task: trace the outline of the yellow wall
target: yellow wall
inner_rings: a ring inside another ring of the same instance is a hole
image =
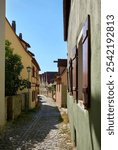
[[[5,23],[5,39],[10,41],[12,43],[11,46],[13,49],[14,47],[14,53],[16,53],[22,57],[22,62],[24,67],[22,71],[21,76],[25,79],[29,78],[28,77],[27,69],[26,68],[27,66],[31,66],[31,61],[32,59],[25,50],[20,41],[17,37],[16,35],[7,21]]]
[[[5,39],[10,41],[12,43],[11,46],[13,49],[14,47],[14,53],[16,53],[22,57],[22,62],[24,67],[21,73],[22,79],[28,79],[28,75],[26,67],[29,66],[32,68],[33,66],[34,66],[36,71],[37,68],[33,62],[32,61],[32,56],[27,53],[24,47],[25,46],[23,42],[21,42],[12,29],[10,25],[6,19],[5,26]],[[29,89],[30,94],[29,99],[30,99],[29,102],[29,108],[33,108],[35,107],[35,103],[37,102],[33,101],[32,100],[32,91],[36,91],[37,89],[37,91],[40,89],[36,88],[34,88],[36,87],[32,85],[35,85],[32,83],[36,83],[35,84],[39,82],[39,80],[35,78],[32,77],[32,69],[31,70],[30,75],[30,79],[29,79],[31,82],[31,89]],[[28,91],[27,87],[26,89],[23,90],[18,92],[19,93],[29,92]]]
[[[26,67],[29,66],[31,67],[31,62],[32,58],[26,51],[21,43],[19,39],[14,32],[11,27],[7,20],[5,22],[5,39],[10,41],[11,43],[11,47],[14,48],[14,53],[15,53],[21,56],[21,59],[24,67],[21,73],[22,79],[28,79],[28,75]],[[27,87],[26,89],[23,90],[18,92],[19,93],[29,92],[28,91]],[[30,82],[31,80],[31,72],[30,74]],[[30,95],[30,102],[31,100],[31,93]]]
[[[4,45],[4,32],[5,30],[4,25],[5,21],[4,23],[5,19],[4,17],[5,15],[5,2],[4,0],[0,0],[0,126],[3,126],[5,123],[5,96],[4,98],[5,93],[4,88],[5,90],[5,81],[4,83],[5,79],[5,55],[4,48],[5,50]]]
[[[37,75],[35,71],[35,76],[34,77],[31,75],[32,76],[31,81],[32,85],[31,92],[31,94],[34,90],[36,95],[39,93],[39,87],[36,87],[36,84],[39,84],[39,79],[38,70],[35,64],[32,62],[32,68],[33,66],[36,72],[37,70]],[[30,104],[31,108],[35,107],[36,103],[36,99],[37,101],[36,97],[34,100],[33,98]],[[31,95],[32,97],[32,94]]]

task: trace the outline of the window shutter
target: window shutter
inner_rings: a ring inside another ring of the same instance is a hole
[[[70,91],[70,82],[69,71],[69,67],[67,70],[67,89],[69,93]]]
[[[72,96],[72,91],[73,93],[72,89],[73,81],[72,68],[72,59],[70,59],[69,64],[69,74],[68,79],[69,77],[69,84],[68,82],[69,86],[69,91]]]
[[[35,77],[35,69],[33,65],[32,70],[32,77]]]
[[[88,16],[83,27],[83,33],[82,40],[83,38],[82,42],[83,56],[83,82],[82,86],[83,96],[83,103],[86,109],[89,107],[90,103],[90,59],[89,61],[90,57],[90,16]]]
[[[77,49],[76,46],[73,50],[73,54],[72,67],[73,71],[72,69],[73,79],[73,87],[72,85],[73,95],[74,99],[77,100],[78,98],[78,59],[77,55],[78,57],[77,53]]]

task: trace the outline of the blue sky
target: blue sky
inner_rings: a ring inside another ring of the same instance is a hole
[[[67,45],[65,41],[64,43],[63,36],[63,11],[62,4],[63,4],[62,0],[6,0],[6,15],[10,23],[14,20],[16,21],[16,30],[17,34],[22,33],[23,35],[23,39],[31,45],[31,47],[29,50],[35,54],[35,57],[41,68],[41,72],[50,71],[57,71],[57,66],[53,61],[53,60],[57,60],[59,58],[67,58]]]

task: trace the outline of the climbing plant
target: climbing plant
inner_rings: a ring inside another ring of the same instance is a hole
[[[18,54],[14,54],[13,51],[14,50],[11,46],[11,43],[7,40],[5,42],[5,96],[9,96],[16,95],[18,90],[18,89],[22,89],[21,90],[27,87],[27,82],[28,82],[27,80],[23,80],[21,79],[20,74],[23,68],[23,64],[22,63],[21,58]]]

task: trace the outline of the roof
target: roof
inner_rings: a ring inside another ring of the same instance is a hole
[[[14,31],[10,23],[9,23],[8,19],[6,18],[6,20],[8,23],[10,27],[14,33],[16,37],[19,41],[24,50],[32,58],[32,61],[35,64],[39,71],[41,70],[39,65],[34,57],[35,55],[31,52],[29,50],[27,50],[24,47],[23,43],[25,43],[29,47],[31,46],[25,41],[20,38],[19,37]],[[22,43],[22,42],[24,42]]]
[[[6,20],[10,27],[14,33],[19,42],[23,48],[26,53],[31,57],[32,57],[30,53],[29,55],[29,53],[24,47],[23,43],[22,43],[20,38],[18,36],[14,31],[12,27],[7,18],[6,19]]]
[[[58,67],[63,66],[63,67],[67,67],[67,59],[58,59],[57,64],[58,62]]]
[[[17,35],[20,40],[25,44],[26,44],[26,45],[29,49],[31,47],[29,43],[28,43],[22,39]]]
[[[27,50],[29,53],[30,54],[34,57],[35,56],[34,53],[30,52],[32,51]]]
[[[40,67],[38,63],[34,57],[32,57],[32,61],[39,71],[41,71]]]
[[[67,41],[68,35],[68,26],[69,22],[70,8],[71,0],[63,0],[63,15],[64,29],[64,41]]]
[[[49,83],[47,84],[54,83],[57,73],[58,72],[48,71],[46,72],[45,72],[39,76],[41,76],[42,79],[43,77],[43,81]]]

